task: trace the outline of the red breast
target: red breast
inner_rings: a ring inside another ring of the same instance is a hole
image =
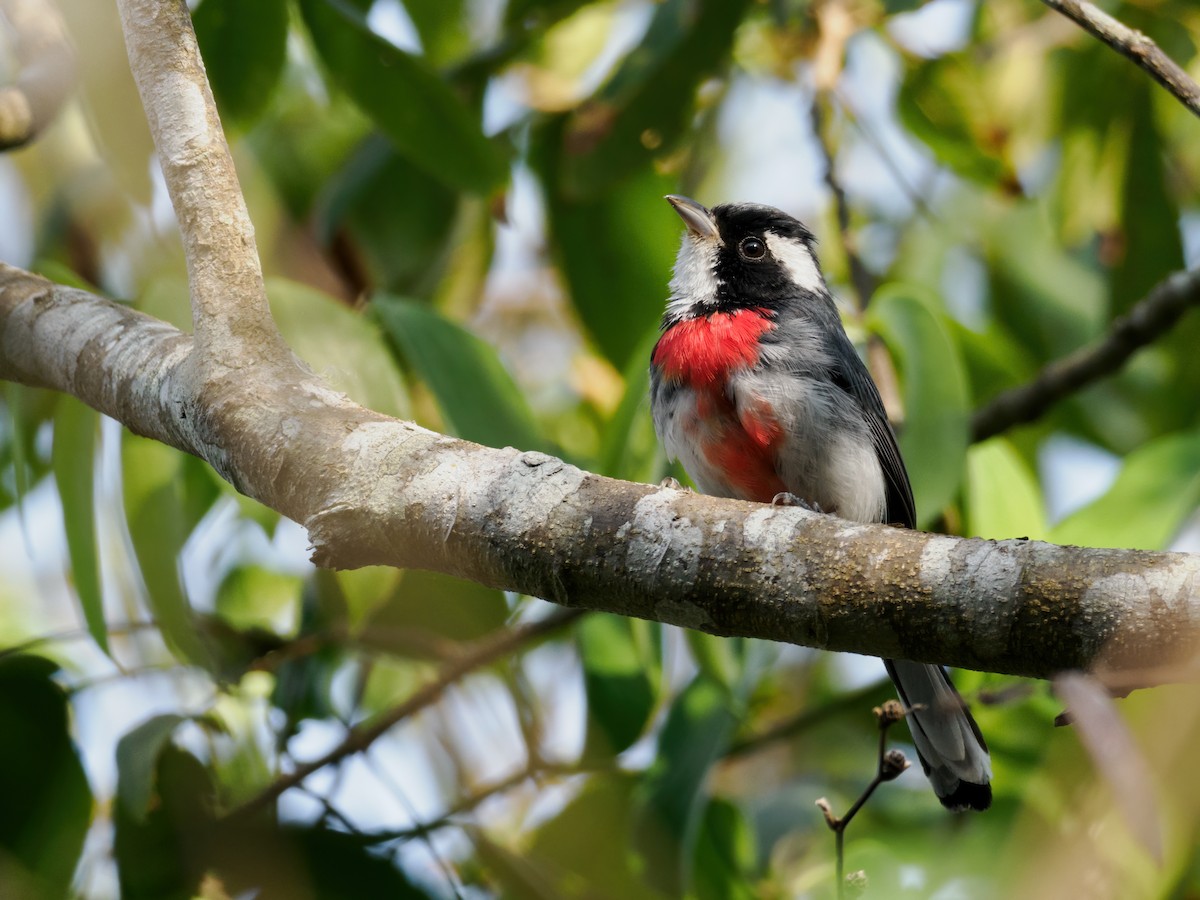
[[[762,310],[741,309],[731,312],[717,312],[707,316],[685,319],[669,327],[660,338],[652,355],[652,363],[665,378],[702,389],[724,381],[732,372],[756,365],[759,355],[759,345],[762,335],[776,326]]]

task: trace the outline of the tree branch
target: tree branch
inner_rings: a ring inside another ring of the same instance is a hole
[[[271,319],[252,225],[206,75],[185,0],[117,0],[132,73],[138,88],[179,225],[187,261],[197,355],[193,365],[208,379],[232,375],[258,360],[284,364],[292,357]]]
[[[61,16],[49,0],[0,0],[0,15],[12,30],[16,47],[17,76],[14,84],[0,88],[0,151],[22,146],[37,136],[53,119],[69,97],[76,80],[76,61]]]
[[[0,377],[72,393],[133,430],[208,459],[239,489],[308,528],[317,564],[342,569],[374,564],[430,569],[580,608],[605,610],[728,635],[760,637],[816,647],[1041,677],[1102,662],[1113,669],[1159,664],[1192,651],[1200,634],[1200,558],[1191,555],[1058,547],[1037,542],[968,540],[845,521],[795,508],[778,508],[613,480],[587,473],[542,453],[487,449],[360,408],[300,367],[248,366],[241,376],[192,394],[193,382],[178,375],[192,342],[173,328],[127,308],[0,265]]]
[[[474,649],[466,652],[458,659],[445,665],[437,677],[416,691],[407,699],[376,719],[352,729],[338,745],[318,759],[298,765],[294,771],[279,778],[261,792],[230,813],[228,818],[239,818],[263,809],[289,789],[301,784],[311,774],[354,754],[364,751],[376,740],[398,723],[414,715],[439,700],[447,688],[468,674],[507,656],[519,649],[568,626],[578,619],[583,612],[566,609],[542,620],[511,629],[481,640]]]
[[[972,421],[972,440],[981,441],[1015,426],[1036,420],[1051,406],[1091,383],[1116,372],[1138,351],[1168,332],[1189,309],[1200,304],[1200,269],[1174,274],[1158,285],[1126,314],[1113,322],[1108,333],[1100,340],[1048,365],[1031,382],[1000,393],[974,414]]]
[[[1196,115],[1200,117],[1200,86],[1149,38],[1139,31],[1130,28],[1086,0],[1043,0],[1044,4],[1070,19],[1089,33],[1134,62]]]

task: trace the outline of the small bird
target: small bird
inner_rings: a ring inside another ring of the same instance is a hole
[[[845,331],[816,259],[814,235],[801,223],[775,207],[732,202],[709,209],[685,196],[666,197],[688,228],[677,257],[660,337],[651,355],[651,403],[655,430],[669,457],[679,461],[700,490],[711,495],[763,502],[799,502],[811,509],[855,521],[915,527],[915,509],[909,479],[876,386]],[[883,660],[909,713],[907,719],[923,768],[942,804],[953,810],[984,810],[991,804],[991,761],[981,732],[942,666],[899,660]]]

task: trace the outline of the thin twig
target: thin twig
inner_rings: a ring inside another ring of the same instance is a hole
[[[1108,333],[1100,340],[1048,365],[1030,382],[999,394],[974,414],[972,421],[972,440],[982,441],[1014,426],[1036,420],[1051,406],[1096,380],[1118,371],[1134,353],[1153,342],[1171,329],[1191,307],[1200,305],[1200,269],[1175,274],[1159,284],[1124,316],[1113,322]]]
[[[902,752],[898,750],[887,751],[887,730],[911,711],[895,700],[889,700],[874,710],[879,726],[879,742],[876,775],[845,814],[839,817],[834,814],[828,799],[822,798],[815,802],[823,814],[827,825],[835,834],[837,893],[839,900],[845,897],[846,876],[844,870],[844,834],[848,825],[882,783],[893,780],[911,765]]]
[[[1200,86],[1176,63],[1169,57],[1146,35],[1125,25],[1086,0],[1043,0],[1044,4],[1070,19],[1086,31],[1138,65],[1196,115],[1200,117]]]
[[[364,751],[376,740],[398,723],[435,703],[449,687],[471,672],[490,664],[542,638],[565,628],[586,613],[581,610],[565,610],[538,621],[514,628],[484,639],[457,659],[445,665],[437,677],[402,702],[373,721],[351,730],[337,746],[318,759],[298,765],[294,771],[280,777],[257,795],[229,813],[226,818],[238,818],[250,815],[268,806],[287,790],[300,784],[314,772],[354,754]]]

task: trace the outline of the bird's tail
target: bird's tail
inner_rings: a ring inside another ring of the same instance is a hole
[[[898,690],[902,703],[911,710],[906,717],[919,758],[936,794],[943,805],[955,811],[968,809],[983,810],[990,806],[992,796],[990,759],[986,743],[968,708],[941,666],[898,660],[884,660],[887,670]]]

